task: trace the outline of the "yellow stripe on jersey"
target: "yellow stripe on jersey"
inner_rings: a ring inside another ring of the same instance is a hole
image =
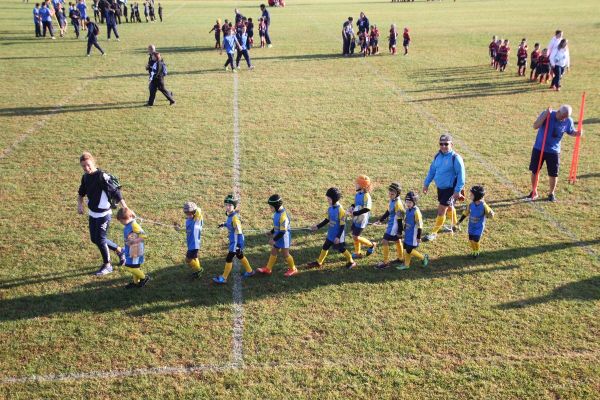
[[[140,225],[135,221],[132,224],[132,231],[137,234],[139,238],[146,238],[146,234],[145,233],[142,229]]]
[[[287,231],[288,224],[289,224],[286,211],[285,213],[284,211],[282,214],[281,212],[279,223],[279,227],[278,227],[280,231]]]
[[[234,215],[231,222],[233,227],[236,234],[240,234],[242,233],[242,229],[241,222],[237,215]]]
[[[415,227],[418,228],[422,229],[423,227],[423,222],[422,215],[419,209],[418,208],[415,212],[414,216],[415,222]]]

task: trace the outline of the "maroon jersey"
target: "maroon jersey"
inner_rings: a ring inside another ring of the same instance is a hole
[[[410,40],[410,36],[408,32],[404,32],[403,35],[404,40]]]
[[[538,62],[540,55],[541,55],[539,51],[538,50],[534,50],[533,52],[532,50],[530,57],[532,62]]]
[[[538,59],[538,65],[548,65],[550,64],[550,60],[548,56],[540,55]]]
[[[519,58],[527,58],[527,49],[524,47],[520,46],[518,49],[517,56]]]
[[[498,53],[500,56],[501,61],[507,61],[508,59],[508,55],[510,51],[510,47],[508,47],[503,45],[499,47]]]
[[[372,29],[370,33],[370,39],[373,40],[377,39],[379,36],[379,31],[376,29]]]

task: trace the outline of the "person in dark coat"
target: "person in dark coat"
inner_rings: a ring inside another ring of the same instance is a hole
[[[150,107],[153,106],[157,90],[161,92],[169,101],[170,105],[176,104],[173,98],[173,93],[169,91],[165,88],[164,79],[166,72],[166,67],[163,61],[161,55],[157,52],[152,53],[152,59],[154,63],[150,71],[149,86],[150,95],[146,106]]]

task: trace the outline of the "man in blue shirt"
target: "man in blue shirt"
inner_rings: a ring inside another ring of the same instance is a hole
[[[461,192],[465,184],[465,167],[461,156],[454,152],[453,148],[452,137],[448,134],[442,134],[439,140],[440,149],[433,159],[428,173],[424,181],[423,191],[424,195],[428,192],[428,188],[432,181],[436,184],[439,204],[437,212],[436,223],[431,233],[424,238],[425,241],[429,241],[434,240],[445,221],[448,211],[454,224],[456,220],[456,212],[454,206],[454,202],[461,196]]]
[[[52,23],[52,12],[53,11],[48,8],[47,3],[42,3],[42,4],[41,8],[39,12],[41,23],[42,21],[43,29],[43,34],[44,38],[46,35],[46,31],[49,30],[51,38],[51,39],[55,39],[54,34]]]
[[[33,11],[33,20],[35,28],[35,33],[36,37],[41,37],[42,35],[41,30],[40,9],[39,10],[40,4],[36,3],[34,8]]]
[[[267,45],[268,48],[271,48],[272,46],[269,34],[270,20],[270,16],[269,12],[266,8],[265,4],[260,4],[260,8],[262,12],[262,17],[264,21],[266,26],[265,33],[265,38]]]
[[[546,163],[547,171],[549,178],[549,186],[550,192],[547,201],[556,202],[555,190],[557,185],[557,179],[559,170],[561,146],[561,141],[565,133],[571,136],[580,136],[582,132],[576,130],[573,121],[571,117],[572,109],[571,105],[562,105],[557,112],[549,109],[541,113],[533,125],[533,128],[538,130],[532,152],[529,169],[532,173],[531,177],[532,189],[531,193],[527,197],[528,200],[534,200],[538,198],[538,194],[536,186],[536,177],[541,154],[542,156],[542,164]],[[547,135],[545,144],[543,140],[546,125],[546,116],[550,113]]]

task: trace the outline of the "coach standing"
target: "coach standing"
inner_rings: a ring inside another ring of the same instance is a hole
[[[432,161],[428,174],[424,180],[423,193],[426,194],[432,181],[436,183],[439,206],[438,204],[436,223],[431,233],[424,238],[424,242],[434,240],[445,221],[447,212],[450,210],[453,222],[456,219],[455,214],[454,203],[460,196],[465,184],[465,167],[462,157],[454,151],[452,139],[451,135],[447,134],[440,135],[439,143],[440,149]]]
[[[267,45],[268,49],[272,47],[269,31],[271,21],[270,18],[270,14],[265,5],[266,4],[262,4],[261,3],[260,8],[262,12],[262,17],[264,22],[266,26],[265,33],[265,38]]]
[[[148,101],[145,106],[152,107],[154,103],[156,92],[159,91],[165,96],[171,105],[175,104],[175,101],[173,97],[173,93],[166,89],[164,81],[164,77],[166,74],[166,67],[159,52],[154,52],[152,55],[152,59],[154,63],[150,70],[149,85],[149,91],[150,93]]]
[[[89,227],[90,239],[99,249],[104,263],[94,275],[101,276],[114,272],[110,259],[109,249],[115,251],[120,259],[120,266],[125,262],[125,255],[122,248],[121,248],[107,238],[107,234],[111,219],[112,211],[108,191],[111,190],[108,186],[109,176],[101,170],[97,168],[95,158],[88,152],[84,152],[80,157],[80,165],[84,172],[78,192],[78,214],[84,214],[83,198],[87,196],[87,202],[89,218]],[[112,194],[119,202],[122,208],[128,208],[119,189],[114,189]]]
[[[565,133],[571,136],[580,136],[582,132],[575,130],[574,124],[571,117],[572,107],[565,104],[560,107],[558,111],[553,111],[549,109],[541,113],[533,125],[533,128],[537,130],[536,138],[532,152],[529,168],[531,172],[531,178],[532,190],[527,197],[528,200],[534,200],[538,198],[538,194],[536,186],[536,178],[540,157],[543,149],[542,162],[542,166],[545,161],[549,180],[549,195],[547,200],[552,202],[556,201],[555,193],[560,162],[561,140]],[[546,124],[546,118],[549,111],[550,115],[548,122],[548,129],[545,143],[543,145],[543,140]]]

